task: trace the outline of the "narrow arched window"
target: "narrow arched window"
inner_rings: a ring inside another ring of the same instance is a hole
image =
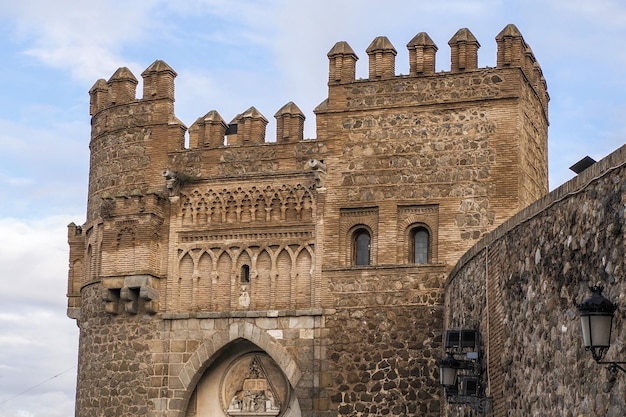
[[[243,283],[250,283],[250,269],[249,265],[244,264],[243,266],[242,264],[241,271],[240,282]]]
[[[87,253],[87,266],[86,277],[87,281],[92,281],[90,280],[94,279],[93,273],[95,269],[94,266],[94,262],[92,250],[92,246],[88,244]]]
[[[423,264],[429,262],[429,255],[430,235],[427,229],[423,227],[417,227],[411,230],[411,247],[410,262],[417,264]]]
[[[371,237],[369,232],[365,229],[362,228],[355,231],[353,237],[353,265],[370,265],[370,249]]]

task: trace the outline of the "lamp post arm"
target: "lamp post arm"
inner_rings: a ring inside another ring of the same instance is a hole
[[[608,365],[607,368],[613,375],[617,375],[618,371],[622,371],[622,372],[626,373],[626,368],[621,365],[626,365],[626,362],[606,361],[598,361],[597,363],[599,364]]]

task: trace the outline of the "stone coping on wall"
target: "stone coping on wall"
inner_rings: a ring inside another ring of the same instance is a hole
[[[621,167],[626,164],[626,144],[619,148],[599,161],[592,165],[584,171],[520,211],[485,236],[464,254],[459,260],[449,275],[445,283],[445,287],[449,286],[460,269],[473,258],[493,243],[501,238],[514,228],[530,220],[557,203],[583,191],[593,182],[599,179],[608,173]]]

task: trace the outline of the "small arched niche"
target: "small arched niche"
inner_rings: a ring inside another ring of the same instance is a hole
[[[185,417],[240,417],[270,416],[285,417],[301,417],[300,407],[292,386],[278,364],[266,353],[252,342],[243,339],[239,339],[227,345],[217,353],[214,361],[207,368],[198,383],[191,397]]]

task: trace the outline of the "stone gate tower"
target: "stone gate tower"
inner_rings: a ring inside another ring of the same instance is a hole
[[[510,24],[497,37],[497,68],[478,68],[478,42],[468,29],[460,29],[450,40],[451,71],[435,72],[436,45],[425,32],[409,41],[409,75],[395,75],[396,49],[386,37],[377,37],[368,48],[369,79],[355,80],[356,54],[346,42],[338,42],[329,52],[328,97],[316,109],[317,139],[303,139],[304,113],[291,101],[277,112],[276,142],[265,142],[266,118],[253,106],[228,123],[213,109],[187,128],[174,114],[174,70],[159,60],[143,71],[143,98],[135,98],[137,79],[127,68],[121,68],[107,81],[99,79],[90,91],[92,124],[87,220],[82,226],[70,225],[69,316],[78,321],[80,337],[76,416],[206,417],[211,416],[440,416],[441,395],[435,362],[440,353],[443,322],[443,282],[460,256],[482,236],[547,191],[547,90],[539,65],[518,30]]]

